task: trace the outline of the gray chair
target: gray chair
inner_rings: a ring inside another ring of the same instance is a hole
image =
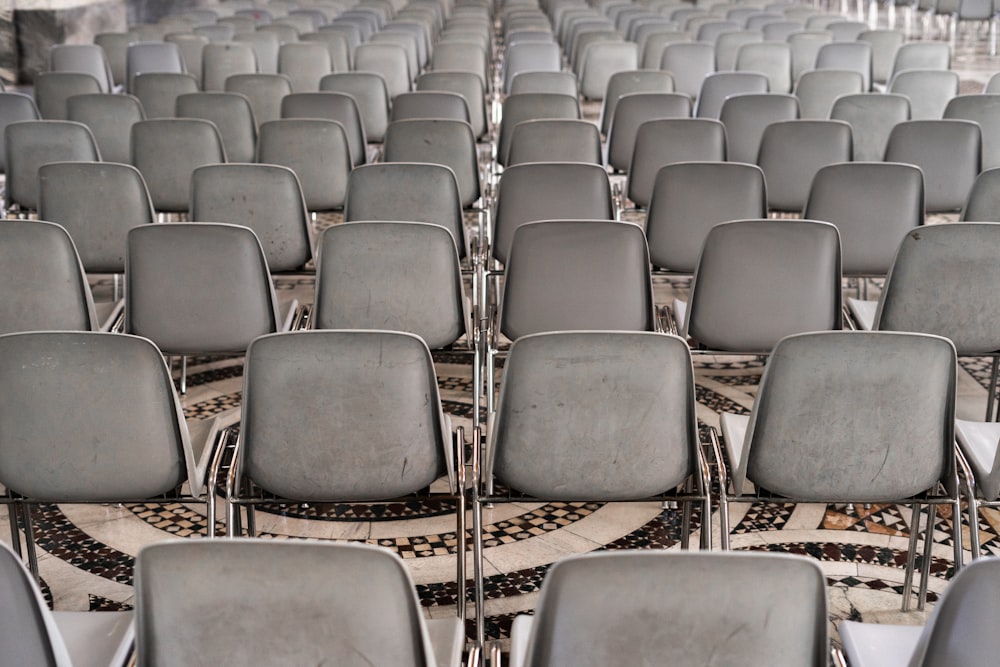
[[[960,221],[987,222],[1000,222],[1000,167],[991,169],[985,169],[976,177],[960,217]]]
[[[3,622],[0,626],[0,648],[6,659],[18,664],[47,666],[78,664],[123,665],[127,663],[134,635],[131,612],[51,612],[37,582],[23,566],[18,556],[5,544],[0,544],[0,588],[3,592],[0,612]]]
[[[644,69],[661,69],[663,53],[669,44],[694,42],[693,36],[689,33],[682,30],[673,29],[657,32],[648,37],[642,49],[640,62],[640,66]]]
[[[383,29],[376,32],[366,44],[397,45],[404,49],[406,56],[406,70],[409,74],[411,81],[411,91],[412,89],[412,82],[421,72],[422,66],[417,36],[409,31],[390,29]]]
[[[864,32],[870,29],[870,25],[866,22],[860,21],[843,20],[830,23],[824,28],[832,33],[834,38],[834,42],[851,42],[858,41],[858,37]]]
[[[210,92],[220,92],[225,90],[227,77],[234,75],[256,74],[258,70],[257,57],[251,45],[243,42],[211,43],[205,46],[202,59],[201,89]]]
[[[815,69],[855,70],[861,73],[864,81],[862,90],[867,91],[871,89],[872,73],[872,45],[867,42],[853,41],[855,42],[834,42],[821,46],[817,53]]]
[[[131,147],[132,163],[140,172],[146,182],[155,210],[160,213],[187,213],[190,202],[190,187],[191,175],[196,168],[208,164],[225,163],[227,159],[219,130],[211,121],[193,118],[174,118],[139,121],[132,126]]]
[[[769,83],[767,76],[759,72],[739,71],[730,72],[715,72],[707,75],[703,81],[694,110],[694,117],[719,119],[723,104],[729,97],[746,94],[767,94]]]
[[[390,122],[400,120],[419,118],[439,118],[455,120],[460,120],[471,123],[468,105],[462,95],[455,93],[443,91],[414,91],[398,94],[393,101],[390,116]]]
[[[706,118],[672,118],[647,121],[640,126],[636,136],[635,148],[628,174],[626,193],[629,200],[638,208],[647,208],[650,202],[656,175],[663,166],[679,162],[702,161],[724,161],[726,157],[726,144],[725,129],[720,121]]]
[[[136,653],[140,663],[152,666],[206,660],[212,662],[313,662],[325,660],[349,661],[362,654],[379,663],[406,666],[429,664],[456,667],[461,663],[462,627],[458,618],[423,619],[410,574],[401,559],[387,549],[361,544],[318,542],[276,542],[244,539],[209,542],[182,540],[148,546],[139,551],[136,566]],[[242,604],[263,605],[257,614],[236,613]],[[267,636],[276,624],[284,627],[282,642]],[[210,606],[219,605],[219,610],[209,613]]]
[[[716,71],[734,71],[739,50],[745,44],[763,42],[763,35],[761,31],[740,30],[725,32],[719,35],[715,42]]]
[[[227,76],[225,84],[225,92],[238,93],[245,96],[248,100],[258,127],[267,121],[278,120],[281,116],[281,101],[284,96],[292,93],[291,82],[285,75],[275,74],[255,73],[257,74],[239,74]]]
[[[67,120],[78,122],[87,126],[93,134],[103,161],[129,164],[130,158],[130,141],[131,125],[146,118],[142,105],[136,97],[125,94],[109,95],[100,93],[96,94],[75,95],[67,99]]]
[[[944,337],[894,332],[812,332],[783,338],[770,356],[750,417],[724,414],[721,423],[730,464],[733,496],[724,482],[723,512],[730,502],[758,502],[781,498],[781,502],[911,503],[910,539],[903,593],[903,610],[907,611],[913,594],[912,577],[917,554],[921,506],[929,505],[928,527],[933,526],[936,505],[947,504],[952,513],[955,566],[962,562],[960,504],[957,488],[954,435],[956,363],[955,347]],[[929,527],[924,536],[919,608],[923,608],[929,576],[932,540]],[[728,518],[723,514],[723,534],[727,532]]]
[[[507,162],[507,167],[528,162],[586,162],[603,166],[603,154],[600,133],[596,125],[592,121],[564,119],[525,120],[515,126],[511,139]]]
[[[74,72],[88,74],[98,82],[100,88],[100,92],[107,93],[113,92],[114,85],[110,66],[103,48],[96,44],[54,44],[49,51],[49,72]]]
[[[177,118],[199,118],[214,123],[219,132],[227,161],[244,163],[254,161],[256,153],[257,125],[249,100],[239,93],[216,92],[201,92],[178,96],[176,103]]]
[[[775,21],[764,24],[761,29],[763,41],[770,41],[787,42],[789,35],[805,30],[804,24],[797,21]]]
[[[382,143],[389,122],[390,104],[389,95],[384,78],[379,74],[372,72],[334,72],[323,77],[320,82],[320,92],[336,92],[351,95],[355,99],[362,121],[367,141],[373,143]]]
[[[280,23],[276,21],[272,21],[264,25],[259,25],[256,32],[270,32],[276,35],[280,44],[295,43],[299,42],[299,30],[294,26],[287,23]]]
[[[986,170],[1000,167],[1000,123],[1000,95],[987,95],[961,95],[950,99],[944,111],[943,118],[948,119],[961,119],[970,120],[978,123],[982,131],[982,169]]]
[[[901,46],[898,50],[893,65],[890,80],[900,72],[912,69],[926,69],[949,70],[951,66],[951,46],[945,42],[921,41],[919,42],[910,42]]]
[[[138,76],[133,80],[131,89],[132,93],[141,103],[145,113],[146,119],[171,118],[176,118],[176,100],[180,95],[199,92],[197,80],[191,73],[170,73],[150,72]]]
[[[552,163],[546,162],[515,165],[505,170],[497,187],[491,259],[503,264],[507,262],[511,243],[517,229],[525,223],[560,218],[591,220],[614,220],[611,184],[604,170],[596,165],[581,163]]]
[[[445,41],[436,44],[431,59],[430,71],[457,71],[470,72],[478,76],[487,90],[492,83],[490,64],[486,49],[481,43],[466,41]],[[560,68],[552,68],[553,72]]]
[[[238,32],[234,37],[235,42],[249,44],[254,52],[257,64],[257,72],[264,74],[278,74],[278,54],[281,43],[278,33],[266,31],[254,31],[252,32]]]
[[[367,42],[356,48],[354,56],[354,66],[356,71],[370,71],[380,74],[385,80],[391,101],[398,94],[412,90],[414,75],[409,68],[409,59],[405,48],[395,43],[371,43]]]
[[[632,93],[670,93],[674,92],[673,76],[668,72],[651,69],[637,70],[617,72],[610,77],[601,110],[600,129],[602,135],[609,136],[615,110],[618,103],[622,96]]]
[[[715,71],[715,50],[713,45],[702,42],[676,42],[665,45],[657,68],[669,71],[673,75],[675,92],[683,93],[695,99],[700,91],[702,82],[707,75]]]
[[[71,121],[36,120],[8,124],[5,129],[6,172],[5,205],[7,210],[36,211],[38,206],[38,169],[45,163],[62,161],[100,161],[101,157],[94,136],[86,125]]]
[[[101,91],[99,83],[92,75],[78,72],[64,72],[40,72],[35,76],[33,93],[37,107],[42,118],[48,120],[68,120],[67,101],[70,96],[89,94],[106,94]]]
[[[312,257],[312,234],[309,215],[298,179],[290,168],[269,164],[216,164],[202,166],[192,171],[190,217],[194,221],[219,222],[243,225],[252,229],[260,240],[271,273],[302,272]]]
[[[284,166],[293,170],[298,177],[308,210],[313,213],[343,208],[347,192],[347,183],[352,167],[350,143],[343,125],[334,120],[310,118],[272,120],[262,124],[259,129],[257,162]]]
[[[554,93],[522,93],[517,95],[511,95],[506,98],[503,108],[503,115],[498,132],[497,145],[497,162],[502,166],[507,164],[507,158],[514,127],[522,121],[552,118],[571,119],[580,119],[582,115],[578,98]]]
[[[137,42],[129,45],[127,50],[126,71],[126,91],[135,94],[134,81],[138,75],[148,73],[182,73],[186,71],[179,47],[176,43],[156,42]]]
[[[852,127],[844,121],[820,120],[791,120],[770,124],[763,133],[757,163],[763,169],[768,185],[768,209],[774,211],[801,211],[806,202],[813,177],[819,169],[828,164],[852,161]]]
[[[478,140],[485,138],[489,130],[489,125],[487,117],[486,96],[485,88],[480,77],[470,72],[450,71],[424,72],[416,81],[416,91],[432,91],[437,90],[461,94],[465,100],[469,110],[469,118],[474,134]]]
[[[949,70],[927,70],[909,69],[894,75],[887,88],[887,92],[905,95],[910,99],[911,120],[938,120],[943,118],[948,102],[959,94],[959,73]]]
[[[803,73],[796,82],[794,92],[799,101],[800,118],[806,119],[825,120],[830,118],[832,108],[837,99],[844,95],[855,95],[865,92],[863,76],[854,70],[817,69]]]
[[[603,100],[610,78],[616,73],[626,71],[633,71],[639,67],[639,54],[637,45],[631,42],[597,42],[588,46],[582,55],[582,62],[579,73],[580,85],[580,92],[584,98],[594,100]]]
[[[354,167],[367,163],[367,139],[363,122],[358,106],[353,97],[349,94],[323,91],[324,92],[293,93],[282,98],[281,103],[281,119],[323,119],[336,121],[341,124],[345,131],[349,142],[351,162]]]
[[[210,519],[214,519],[213,495],[204,487],[205,471],[196,455],[170,374],[157,347],[145,338],[110,333],[70,331],[38,331],[0,336],[0,364],[5,380],[5,390],[18,400],[3,400],[0,410],[5,427],[2,434],[4,456],[0,466],[0,481],[21,511],[30,568],[37,574],[30,506],[45,503],[173,502],[208,502]],[[64,418],[52,420],[52,410],[57,408]],[[95,378],[101,381],[101,391],[93,391]],[[12,521],[12,537],[17,544],[16,523]],[[188,484],[191,492],[181,495],[181,485]],[[25,363],[30,360],[46,359],[46,364]],[[198,453],[204,459],[212,456],[212,451]]]
[[[327,30],[300,34],[300,41],[307,42],[315,42],[324,44],[330,53],[331,72],[347,72],[351,70],[353,53],[348,36],[341,32]]]
[[[599,553],[570,557],[557,562],[547,573],[535,616],[517,615],[511,631],[510,667],[535,667],[548,664],[610,664],[620,661],[638,664],[668,655],[675,664],[694,665],[717,659],[734,667],[767,663],[779,667],[822,667],[828,663],[830,648],[826,618],[827,601],[826,582],[821,569],[809,558],[775,553],[691,554],[649,551]],[[637,632],[635,618],[645,618],[659,630],[639,633],[637,641],[623,644],[621,638]],[[745,584],[734,591],[733,579]],[[718,596],[725,596],[726,604],[716,604]],[[789,628],[789,633],[778,631],[777,626]],[[721,635],[729,639],[722,644],[717,640]]]
[[[509,46],[505,55],[502,75],[503,93],[509,94],[511,84],[515,75],[523,71],[560,71],[562,67],[562,55],[559,45],[551,42],[522,42]],[[438,64],[437,54],[435,54],[433,69],[441,69]]]
[[[689,303],[674,301],[674,316],[678,329],[697,350],[749,354],[766,354],[785,336],[800,332],[833,330],[842,328],[841,305],[841,255],[839,233],[833,224],[818,221],[758,219],[727,222],[713,226],[706,237],[691,288]]]
[[[871,667],[890,664],[891,660],[905,661],[917,667],[941,667],[954,664],[989,664],[1000,649],[1000,644],[990,622],[994,618],[1000,578],[1000,559],[990,558],[974,562],[955,575],[924,626],[908,626],[877,624],[846,620],[841,622],[838,629],[843,640],[845,652],[853,667]]]
[[[0,300],[0,334],[40,330],[97,331],[99,326],[90,288],[74,244],[67,231],[56,223],[19,220],[3,220],[0,226],[0,266],[3,272],[2,293]]]
[[[126,52],[129,44],[138,41],[138,36],[135,32],[125,31],[121,32],[104,32],[94,35],[94,43],[104,50],[109,66],[114,86],[124,88],[127,80],[126,73]]]
[[[826,31],[806,30],[789,35],[786,41],[789,45],[791,53],[792,80],[796,82],[803,72],[814,70],[819,50],[823,45],[833,42],[832,34]]]
[[[926,211],[930,213],[958,211],[964,206],[975,179],[981,170],[981,131],[978,124],[967,120],[912,120],[895,125],[888,141],[884,161],[909,163],[920,167],[924,174]]]
[[[482,192],[479,170],[477,148],[471,125],[463,121],[431,119],[414,119],[389,123],[383,148],[383,162],[425,162],[447,166],[454,172],[458,185],[463,208],[471,208],[480,200]]]
[[[899,49],[904,43],[906,37],[902,31],[891,29],[879,29],[875,30],[865,30],[858,35],[857,40],[872,43],[872,85],[886,85],[891,78],[893,66]]]
[[[408,332],[419,336],[430,349],[448,349],[471,331],[462,282],[460,262],[454,238],[448,229],[435,223],[388,221],[347,222],[324,230],[320,240],[315,300],[308,316],[308,324],[311,329],[377,329]]]
[[[876,162],[847,162],[824,166],[815,175],[803,213],[804,218],[830,222],[837,226],[841,237],[843,274],[853,276],[880,276],[888,273],[901,240],[906,234],[924,223],[924,180],[922,171],[914,165]]]
[[[185,70],[195,76],[201,89],[203,79],[204,48],[210,43],[209,37],[203,34],[195,34],[191,31],[165,34],[164,41],[174,43],[179,47]]]
[[[846,95],[836,99],[830,112],[830,119],[848,122],[852,127],[853,156],[856,161],[879,161],[883,159],[889,136],[896,124],[910,120],[910,105],[909,98],[903,95],[887,93],[864,93],[859,95]]]
[[[21,121],[34,120],[40,120],[41,116],[33,99],[30,95],[14,92],[0,92],[0,130],[4,129],[8,124]],[[0,143],[0,171],[6,172],[6,152],[4,143]],[[0,132],[0,138],[4,133]]]
[[[347,199],[344,211],[344,221],[401,221],[430,223],[443,226],[451,233],[461,258],[465,258],[469,252],[464,225],[461,199],[456,178],[452,169],[444,165],[419,162],[381,162],[361,166],[351,171],[347,186]]]
[[[763,172],[756,165],[731,162],[682,162],[662,167],[657,174],[646,220],[646,235],[652,264],[657,270],[693,276],[708,232],[717,224],[733,220],[766,218],[766,191]]]
[[[759,43],[749,43],[742,46],[738,52],[735,67],[735,71],[750,71],[762,73],[767,76],[769,83],[769,92],[780,93],[787,93],[791,91],[793,83],[791,76],[791,53],[789,45],[785,42],[761,42]]]
[[[790,94],[768,93],[739,95],[725,100],[722,106],[719,118],[726,130],[726,153],[728,161],[756,164],[760,149],[760,145],[765,129],[772,123],[799,118],[799,105],[798,98]]]
[[[628,93],[619,99],[609,130],[607,145],[607,164],[614,172],[625,172],[629,170],[636,145],[636,136],[643,123],[662,118],[689,118],[692,113],[692,100],[688,95],[681,93]]]
[[[288,76],[292,84],[293,93],[306,93],[319,91],[320,80],[325,76],[333,71],[329,51],[325,44],[314,42],[293,42],[282,44],[279,49],[278,60],[278,73]]]
[[[574,96],[579,96],[578,77],[572,71],[556,71],[531,70],[519,72],[513,77],[508,95],[527,93],[556,93]]]

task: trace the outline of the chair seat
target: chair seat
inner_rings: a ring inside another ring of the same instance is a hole
[[[428,619],[426,623],[429,637],[431,642],[436,664],[443,667],[462,665],[462,654],[465,642],[465,633],[463,621],[456,617],[435,619]]]
[[[848,297],[847,303],[849,311],[860,329],[868,331],[873,329],[878,302],[849,298]]]
[[[74,667],[104,667],[124,665],[131,652],[134,636],[133,612],[129,611],[125,612],[55,612],[53,616]]]
[[[907,626],[843,621],[839,626],[839,632],[849,664],[853,667],[906,667],[918,643],[923,630],[923,626]]]
[[[1000,497],[1000,471],[996,470],[995,462],[1000,442],[1000,423],[956,420],[956,436],[962,451],[965,455],[973,471],[979,494],[983,499],[994,500]]]
[[[753,493],[753,484],[745,480],[746,470],[746,435],[750,422],[750,415],[740,415],[729,413],[721,413],[720,418],[720,428],[726,450],[734,475],[733,484],[737,484],[736,478],[740,478],[739,486],[735,487],[738,494]]]

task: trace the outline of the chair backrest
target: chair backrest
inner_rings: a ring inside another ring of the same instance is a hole
[[[932,225],[911,232],[903,237],[881,297],[876,315],[876,328],[883,330],[912,331],[940,335],[951,339],[960,355],[989,354],[1000,347],[995,329],[989,321],[996,299],[991,281],[998,271],[988,258],[1000,241],[1000,223],[955,223],[944,226]]]
[[[467,332],[460,264],[453,236],[442,226],[430,223],[383,221],[364,221],[337,225],[324,231],[320,240],[315,300],[309,324],[313,329],[378,329],[409,332],[418,335],[432,349],[444,348],[454,343]]]
[[[560,71],[562,67],[562,54],[558,44],[551,42],[543,42],[532,41],[517,43],[509,46],[506,52],[503,70],[503,94],[509,94],[511,84],[515,75],[523,71]],[[434,69],[438,69],[436,60]]]
[[[125,332],[150,338],[164,354],[242,354],[255,337],[278,331],[276,299],[265,256],[257,236],[248,227],[219,223],[165,223],[135,227],[129,230],[127,237]]]
[[[180,95],[198,92],[199,88],[196,78],[190,73],[171,73],[149,72],[133,78],[131,89],[136,98],[140,100],[143,107],[146,119],[169,118],[176,118],[176,100]]]
[[[672,74],[661,70],[651,69],[636,70],[616,72],[609,79],[601,110],[600,130],[603,135],[607,136],[610,130],[617,105],[622,96],[627,94],[644,92],[655,93],[674,93],[674,83]]]
[[[398,94],[412,90],[414,75],[409,68],[409,58],[405,48],[395,43],[378,43],[366,42],[358,47],[355,51],[355,71],[370,71],[382,75],[386,82],[387,89],[391,100]]]
[[[727,99],[723,102],[719,118],[726,130],[727,157],[729,161],[756,164],[759,155],[761,139],[767,126],[775,122],[798,119],[799,115],[799,105],[798,98],[790,94],[767,93],[738,95]]]
[[[179,48],[186,72],[190,73],[195,76],[201,89],[203,78],[204,48],[211,42],[206,35],[190,32],[168,33],[164,38],[165,42],[175,43]]]
[[[236,32],[236,26],[225,23],[212,23],[214,24],[200,25],[196,26],[191,30],[195,35],[204,37],[211,43],[218,43],[231,42]]]
[[[805,27],[803,23],[796,21],[774,21],[761,26],[761,30],[764,41],[772,41],[787,42],[788,36],[797,32],[803,31]]]
[[[780,93],[787,93],[791,91],[793,82],[791,78],[791,51],[787,42],[766,42],[749,43],[742,46],[737,55],[735,70],[740,71],[750,71],[762,73],[767,76],[769,83],[769,92]]]
[[[457,180],[463,207],[471,207],[481,195],[475,138],[470,124],[463,121],[436,119],[412,119],[390,123],[386,135],[383,151],[383,161],[388,162],[425,162],[444,165],[451,168]]]
[[[560,331],[521,336],[513,344],[505,364],[485,471],[520,493],[547,500],[630,500],[650,498],[673,488],[694,474],[698,459],[693,376],[690,351],[680,338],[660,333],[628,331]]]
[[[610,182],[603,168],[593,164],[542,162],[514,165],[504,171],[497,189],[492,258],[506,264],[515,232],[523,223],[562,218],[590,220],[613,219],[614,214]]]
[[[672,42],[663,47],[661,58],[659,62],[659,69],[666,70],[672,73],[674,80],[675,91],[686,94],[693,99],[699,94],[703,80],[710,73],[715,71],[715,50],[713,45],[705,42]]]
[[[383,141],[389,121],[389,112],[390,106],[389,95],[384,78],[375,72],[334,72],[323,77],[320,82],[320,91],[344,93],[352,96],[357,104],[366,138],[368,142],[379,143]]]
[[[484,137],[488,129],[487,114],[485,99],[485,91],[481,78],[471,72],[449,71],[438,71],[423,73],[418,79],[416,85],[416,91],[430,91],[437,90],[456,93],[462,95],[466,102],[469,112],[469,120],[477,139]]]
[[[609,130],[607,149],[608,166],[618,172],[625,172],[629,170],[636,145],[636,137],[640,127],[647,121],[663,118],[689,118],[692,112],[692,101],[689,95],[681,93],[628,93],[619,98]]]
[[[551,220],[523,224],[514,231],[506,264],[504,288],[499,313],[501,333],[513,340],[525,335],[546,331],[595,330],[651,331],[655,329],[648,252],[642,229],[634,224],[603,220]]]
[[[350,72],[353,53],[348,36],[342,31],[323,31],[304,33],[299,37],[302,42],[316,42],[325,45],[330,54],[331,72]]]
[[[390,116],[390,121],[418,118],[439,118],[457,120],[462,120],[471,124],[469,109],[464,97],[460,94],[443,91],[413,91],[397,95],[393,101]]]
[[[107,32],[99,33],[94,36],[94,44],[98,45],[104,50],[112,77],[113,84],[123,86],[127,83],[126,68],[127,49],[129,44],[138,41],[138,35],[130,30],[121,32]]]
[[[894,63],[899,49],[906,39],[903,31],[891,29],[864,30],[858,35],[857,40],[872,43],[872,79],[873,83],[884,85],[890,80]]]
[[[526,664],[533,667],[556,664],[643,664],[667,655],[678,665],[709,664],[713,659],[734,667],[746,667],[764,662],[779,667],[805,666],[820,667],[826,664],[829,647],[826,618],[826,580],[813,560],[797,556],[773,554],[634,551],[630,553],[606,552],[563,559],[551,568],[543,584],[530,639]],[[749,585],[734,590],[733,580],[745,582]],[[719,635],[730,638],[725,642],[717,642]],[[789,628],[789,632],[778,631],[778,626]],[[719,596],[725,596],[725,604],[719,604]],[[673,622],[683,616],[685,623]]]
[[[960,221],[980,221],[985,222],[996,221],[1000,207],[1000,168],[985,169],[976,177],[960,217]]]
[[[63,330],[92,331],[97,329],[97,322],[90,288],[74,244],[66,230],[55,223],[4,219],[0,225],[0,265],[3,275],[0,303],[0,333],[42,330]]]
[[[694,112],[694,117],[719,119],[723,104],[729,97],[746,94],[767,94],[769,84],[767,76],[758,72],[740,71],[716,72],[707,75],[703,81]]]
[[[832,34],[824,30],[806,30],[789,35],[787,39],[791,52],[792,80],[796,82],[803,72],[814,69],[819,51],[822,46],[833,41]]]
[[[910,99],[911,120],[940,120],[950,100],[959,94],[960,77],[957,72],[949,70],[929,70],[909,69],[894,75],[887,88],[887,92],[905,95]]]
[[[373,35],[367,44],[394,44],[403,48],[406,55],[407,70],[412,80],[419,74],[422,68],[420,49],[416,35],[408,31],[391,29],[382,29]]]
[[[898,123],[890,134],[885,154],[885,161],[914,164],[923,170],[925,185],[925,205],[928,212],[958,211],[964,206],[975,179],[981,170],[981,159],[982,133],[978,124],[971,120],[914,120]]]
[[[254,31],[252,32],[239,32],[234,37],[234,41],[240,43],[248,43],[254,51],[257,64],[258,72],[264,74],[278,74],[278,54],[281,43],[278,33],[266,31]]]
[[[347,187],[347,199],[344,212],[345,221],[402,221],[421,222],[441,225],[451,233],[461,257],[466,257],[467,251],[463,222],[462,205],[455,173],[448,166],[419,162],[381,162],[361,166],[351,171]]]
[[[716,71],[734,71],[739,50],[745,44],[763,42],[763,35],[761,31],[742,29],[721,33],[715,41]]]
[[[5,127],[6,175],[6,189],[5,198],[8,208],[13,205],[29,210],[38,210],[38,170],[44,163],[64,161],[100,161],[101,157],[94,136],[86,125],[71,121],[39,120],[11,123]]]
[[[123,94],[111,95],[100,93],[94,94],[75,95],[67,99],[67,119],[86,125],[92,131],[103,161],[129,164],[130,158],[130,137],[131,127],[134,123],[145,119],[144,109],[138,99],[131,95]]]
[[[145,182],[137,169],[127,164],[104,162],[56,162],[42,165],[39,169],[39,219],[59,224],[70,234],[85,271],[92,273],[124,273],[126,249],[126,233],[133,226],[155,223],[155,216]]]
[[[913,69],[932,69],[947,70],[951,68],[951,46],[946,42],[929,42],[911,42],[901,45],[897,51],[889,80],[902,71]]]
[[[282,23],[275,21],[263,25],[259,25],[256,32],[271,32],[276,35],[280,44],[295,43],[299,41],[299,30],[294,26],[287,23]]]
[[[50,120],[68,120],[67,99],[72,96],[86,94],[106,94],[101,92],[99,82],[91,75],[86,73],[60,71],[62,72],[41,72],[36,75],[34,81],[34,95],[37,107],[43,119]]]
[[[864,93],[864,83],[862,74],[853,70],[818,69],[805,72],[797,79],[794,92],[799,101],[800,117],[804,119],[826,120],[830,118],[830,113],[834,103],[840,96]]]
[[[420,491],[448,470],[446,459],[451,437],[443,415],[431,354],[425,342],[416,334],[379,330],[311,330],[260,337],[250,345],[245,363],[239,464],[244,474],[265,490],[284,497],[302,500],[367,501],[398,498]],[[361,420],[360,415],[374,410],[391,418]]]
[[[498,162],[505,166],[514,127],[522,121],[550,118],[580,119],[582,116],[578,99],[570,96],[552,93],[524,93],[507,96],[504,105],[504,111],[497,139],[497,148]]]
[[[307,206],[310,211],[323,211],[343,208],[346,196],[348,179],[352,168],[350,143],[343,125],[333,120],[314,118],[297,118],[272,121],[261,124],[259,132],[257,162],[280,165],[291,168],[298,177]]]
[[[715,226],[707,234],[692,286],[684,331],[704,349],[748,353],[769,352],[781,338],[794,333],[841,329],[841,252],[838,229],[830,223],[800,220],[758,220],[729,221]]]
[[[279,119],[281,115],[281,99],[292,92],[290,80],[284,75],[276,74],[255,73],[257,74],[234,74],[226,78],[225,87],[225,92],[238,93],[245,96],[250,104],[257,127],[266,122]]]
[[[943,118],[948,119],[962,119],[974,121],[980,125],[982,132],[982,169],[986,170],[1000,166],[1000,108],[1000,94],[984,95],[961,95],[950,99],[944,111]]]
[[[639,67],[639,54],[637,45],[632,42],[603,41],[588,45],[582,55],[582,64],[580,68],[580,91],[584,98],[595,100],[603,100],[610,78],[616,73],[626,71],[633,71]]]
[[[719,120],[704,118],[667,118],[647,121],[640,126],[636,136],[635,148],[628,173],[627,196],[637,207],[644,208],[649,205],[657,172],[662,167],[672,163],[696,161],[724,161],[726,157],[726,145],[725,128]]]
[[[226,79],[230,76],[240,74],[254,74],[258,71],[257,58],[252,45],[242,42],[211,43],[205,46],[202,59],[202,91],[224,91],[226,86]]]
[[[359,544],[320,542],[272,542],[246,539],[221,541],[185,540],[147,546],[139,553],[136,566],[136,649],[140,663],[157,666],[204,660],[212,661],[317,663],[325,659],[349,662],[361,653],[378,663],[415,667],[434,659],[409,573],[398,556],[382,548]],[[271,611],[254,614],[238,612],[242,599]],[[267,637],[267,631],[281,625],[281,640]],[[220,607],[212,613],[205,613],[214,599]]]
[[[146,182],[155,210],[162,212],[185,212],[189,208],[191,175],[196,168],[208,164],[225,163],[227,159],[219,130],[211,121],[194,118],[147,119],[133,125],[131,140],[132,163],[141,173]]]
[[[815,175],[803,213],[804,218],[827,221],[837,225],[841,238],[844,274],[880,275],[888,272],[900,242],[906,233],[924,223],[924,178],[920,168],[908,164],[873,162],[852,162],[828,165],[820,169]],[[872,183],[879,183],[877,188],[872,188]]]
[[[261,243],[271,272],[301,271],[312,257],[312,235],[309,216],[298,179],[290,168],[269,164],[216,164],[202,166],[192,171],[190,217],[192,221],[220,222],[246,226],[253,230]]]
[[[848,500],[874,502],[913,497],[934,487],[954,470],[954,416],[956,360],[955,347],[943,337],[893,332],[816,332],[787,337],[775,346],[761,381],[746,437],[745,469],[738,466],[733,479],[740,489],[745,478],[770,492],[799,499]]]
[[[22,93],[10,92],[0,92],[0,130],[4,129],[8,124],[21,121],[34,120],[40,120],[41,116],[31,96]],[[0,145],[0,170],[6,173],[6,153],[5,144]],[[0,142],[5,141],[0,137]],[[0,132],[1,137],[4,132]]]
[[[815,69],[827,69],[854,70],[860,72],[863,77],[863,91],[871,90],[872,70],[872,45],[868,42],[853,41],[855,42],[834,42],[821,46],[817,53]]]
[[[88,74],[98,82],[100,88],[99,92],[106,93],[113,92],[113,78],[107,56],[103,48],[96,44],[54,44],[49,51],[49,72],[74,72]]]
[[[574,96],[579,96],[579,87],[577,77],[572,71],[534,71],[530,70],[520,72],[514,76],[510,88],[510,94],[533,93],[556,93]]]
[[[154,497],[172,491],[189,478],[190,446],[187,428],[168,369],[157,347],[145,338],[107,333],[68,331],[38,331],[0,336],[0,363],[6,387],[18,400],[3,400],[0,413],[5,427],[0,435],[4,456],[0,462],[0,479],[5,487],[27,497],[54,502],[73,502],[131,500]],[[93,391],[94,381],[101,381],[101,391]],[[51,419],[54,409],[64,418]],[[44,364],[27,362],[44,359]]]
[[[177,98],[177,118],[198,118],[210,121],[217,126],[227,160],[242,163],[254,161],[256,152],[257,126],[249,100],[239,93],[216,92],[201,92],[182,95]]]
[[[831,32],[834,38],[834,42],[851,42],[856,41],[861,33],[870,29],[868,22],[845,20],[828,23],[824,29]]]
[[[527,120],[517,124],[512,135],[507,162],[507,167],[526,162],[584,162],[603,165],[603,153],[599,130],[593,122],[582,120],[558,119]]]
[[[361,115],[357,104],[351,95],[344,93],[320,91],[315,92],[293,93],[281,99],[281,119],[301,118],[324,119],[337,121],[343,126],[349,142],[352,165],[357,166],[367,163],[367,140]]]
[[[489,73],[489,61],[486,49],[481,43],[468,41],[443,41],[435,45],[434,51],[431,57],[431,71],[461,71],[474,73],[482,80],[484,87],[489,86],[491,81]],[[558,71],[557,67],[552,71]]]
[[[821,120],[789,120],[771,124],[763,132],[757,164],[763,169],[768,186],[768,206],[770,210],[785,211],[801,211],[806,201],[813,178],[818,170],[825,165],[852,160],[852,139],[851,126],[844,121]]]
[[[755,165],[736,162],[681,162],[662,167],[657,173],[646,219],[646,235],[653,266],[676,272],[694,274],[705,239],[714,225],[732,220],[766,218],[766,191],[763,172]]]
[[[646,41],[641,54],[640,66],[645,69],[660,69],[664,51],[669,44],[694,42],[692,35],[684,30],[673,29],[657,32],[649,36]]]
[[[299,93],[318,92],[321,78],[333,71],[329,51],[325,44],[317,42],[293,42],[282,44],[279,49],[278,60],[278,72],[289,77],[292,84],[293,93]]]
[[[879,161],[883,159],[889,136],[894,126],[899,123],[910,120],[910,99],[903,95],[888,93],[864,93],[859,95],[845,95],[835,100],[830,112],[830,119],[848,122],[852,127],[853,155],[856,161]]]
[[[134,80],[140,74],[157,72],[164,73],[182,73],[186,71],[179,47],[176,43],[160,42],[137,42],[129,45],[127,51],[126,70],[127,84],[126,88],[128,92],[135,93]]]

